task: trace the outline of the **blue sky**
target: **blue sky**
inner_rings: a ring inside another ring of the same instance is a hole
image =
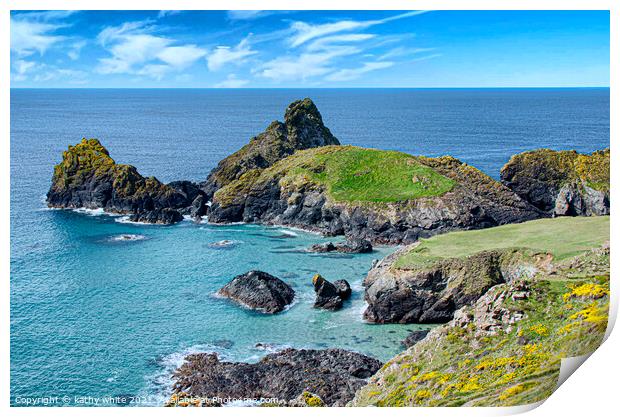
[[[609,13],[605,11],[309,11],[147,11],[17,12],[11,13],[11,87],[221,87],[225,88],[302,87],[557,87],[609,85]]]

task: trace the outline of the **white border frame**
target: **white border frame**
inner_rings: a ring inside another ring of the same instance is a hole
[[[10,386],[9,374],[10,366],[10,301],[10,243],[9,239],[10,219],[10,65],[10,10],[157,10],[161,9],[214,10],[305,10],[553,10],[610,10],[610,144],[613,149],[618,136],[618,102],[620,87],[614,80],[618,78],[620,62],[619,45],[620,2],[616,0],[392,0],[375,1],[363,0],[316,0],[302,4],[279,0],[232,0],[218,4],[197,0],[153,1],[135,0],[129,5],[127,1],[115,0],[15,0],[10,2],[6,0],[0,4],[0,37],[2,41],[0,76],[0,116],[2,133],[1,154],[3,171],[0,177],[1,222],[0,227],[4,238],[1,243],[2,262],[0,268],[3,283],[1,301],[3,315],[1,334],[2,378],[0,382],[0,396],[5,415],[25,416],[39,414],[54,416],[80,416],[86,414],[107,416],[111,413],[120,415],[137,414],[159,415],[208,413],[212,415],[260,415],[265,416],[316,413],[316,409],[246,408],[173,409],[159,408],[59,408],[9,408]],[[610,321],[607,333],[609,338],[576,373],[549,398],[543,405],[530,413],[535,416],[545,416],[550,413],[566,415],[606,415],[612,410],[616,411],[619,400],[617,385],[620,373],[618,354],[620,350],[620,335],[612,330],[617,316],[620,281],[616,275],[618,257],[612,249],[611,268],[612,283]],[[377,408],[321,409],[320,413],[326,415],[357,415],[385,414],[437,416],[458,415],[486,416],[519,413],[535,407],[504,408]],[[612,149],[611,177],[615,185],[619,171],[617,150]],[[611,216],[611,246],[615,248],[618,222]],[[618,191],[612,186],[612,201],[617,201]]]

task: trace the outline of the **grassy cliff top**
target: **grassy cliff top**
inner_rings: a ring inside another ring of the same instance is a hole
[[[551,253],[556,260],[571,257],[601,245],[610,239],[610,221],[609,216],[595,216],[591,217],[562,217],[551,219],[541,219],[518,224],[511,224],[482,230],[462,231],[448,233],[421,240],[419,244],[398,258],[394,264],[394,268],[409,269],[429,264],[442,259],[466,257],[482,251],[515,248],[526,248],[542,252]]]
[[[217,194],[218,200],[225,199],[228,193],[232,197],[245,188],[243,182],[260,183],[274,179],[278,179],[281,186],[295,190],[311,187],[324,189],[332,200],[342,202],[372,202],[376,203],[395,202],[442,195],[452,189],[457,182],[440,174],[434,169],[420,162],[419,158],[400,152],[361,148],[350,146],[326,146],[299,151],[259,173],[242,177],[239,184],[221,189]]]

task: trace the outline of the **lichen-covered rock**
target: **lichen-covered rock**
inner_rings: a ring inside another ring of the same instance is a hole
[[[222,398],[259,398],[277,399],[283,404],[300,399],[304,392],[313,394],[304,396],[306,405],[319,406],[321,402],[329,406],[343,406],[354,397],[355,391],[366,383],[366,379],[373,375],[383,365],[378,360],[361,354],[340,349],[312,350],[287,349],[280,352],[267,355],[257,363],[245,363],[223,362],[219,360],[216,354],[208,353],[193,354],[186,357],[186,362],[173,374],[175,395],[186,395],[191,397]]]
[[[610,153],[609,149],[588,154],[580,154],[575,151],[555,151],[547,149],[542,149],[514,155],[501,171],[501,178],[503,183],[533,205],[548,213],[556,215],[609,215],[610,163]]]
[[[184,184],[185,190],[180,190],[177,186],[165,185],[154,177],[144,177],[131,165],[117,164],[97,139],[83,139],[76,146],[70,146],[63,154],[63,160],[55,166],[51,186],[47,194],[47,203],[49,207],[62,208],[83,208],[96,209],[101,208],[110,213],[130,214],[133,221],[168,224],[180,221],[182,217],[179,211],[190,205],[194,194],[188,195],[187,190],[190,183]],[[203,193],[193,186],[197,193]]]
[[[272,122],[264,132],[251,139],[249,143],[236,152],[219,162],[218,166],[211,172],[208,178],[201,186],[209,199],[218,189],[240,178],[249,171],[265,169],[281,159],[292,154],[297,150],[318,147],[328,145],[338,145],[340,141],[331,134],[328,128],[324,126],[321,115],[311,99],[307,98],[291,103],[285,111],[284,123],[277,121]]]
[[[253,270],[237,276],[218,291],[218,294],[250,308],[266,313],[271,314],[279,312],[283,310],[292,303],[295,293],[293,289],[283,281],[265,272]]]
[[[325,279],[320,274],[316,274],[313,278],[312,281],[316,295],[314,306],[316,308],[321,308],[329,310],[337,310],[341,308],[344,300],[341,297],[341,290],[333,284]]]

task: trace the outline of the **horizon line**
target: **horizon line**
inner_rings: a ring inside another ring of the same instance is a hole
[[[97,89],[101,90],[112,89],[120,90],[124,89],[129,90],[165,90],[169,89],[198,90],[236,90],[240,91],[247,90],[282,90],[299,89],[328,90],[378,90],[395,89],[426,90],[451,89],[455,90],[459,89],[463,90],[470,89],[562,89],[610,89],[610,85],[606,86],[510,86],[458,87],[252,87],[232,88],[210,87],[10,87],[10,90],[86,90]]]

